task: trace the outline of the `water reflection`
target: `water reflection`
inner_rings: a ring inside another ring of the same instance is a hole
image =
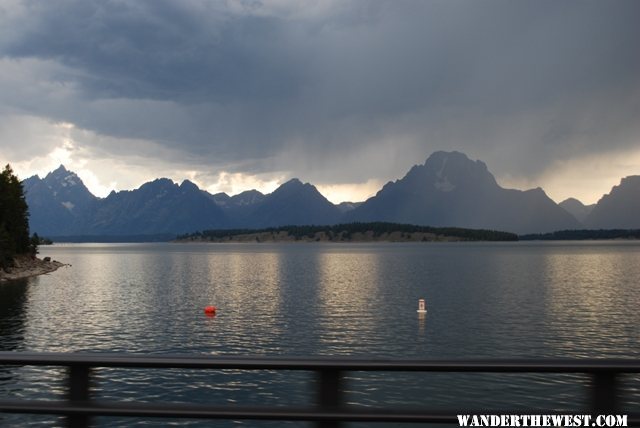
[[[212,289],[220,312],[215,321],[225,347],[216,347],[218,353],[247,353],[255,347],[265,350],[269,353],[277,353],[280,347],[278,338],[283,334],[281,282],[280,274],[282,261],[278,253],[262,252],[250,255],[235,252],[230,254],[213,254],[209,256],[210,275],[208,287]],[[233,331],[234,335],[228,335],[227,331]]]
[[[10,281],[11,282],[0,283],[0,350],[5,351],[18,351],[23,349],[24,345],[24,333],[25,315],[24,308],[29,281],[37,281],[37,279]],[[0,388],[11,390],[14,383],[15,376],[14,369],[0,366]]]
[[[426,313],[422,312],[418,312],[418,323],[419,333],[420,335],[424,335],[426,330]]]
[[[24,338],[25,313],[24,309],[27,293],[29,286],[29,281],[37,282],[37,278],[33,278],[0,283],[0,350],[5,351],[12,351],[22,349]]]
[[[600,246],[590,249],[589,253],[573,251],[567,251],[561,254],[548,254],[545,259],[548,290],[550,297],[548,303],[551,314],[548,320],[548,329],[551,333],[548,339],[548,346],[558,350],[561,354],[579,357],[603,357],[636,356],[640,355],[640,349],[632,344],[640,343],[640,335],[637,328],[631,326],[640,324],[640,315],[635,308],[640,300],[640,290],[636,287],[623,286],[631,282],[640,283],[640,275],[637,268],[640,264],[640,255],[636,252],[625,251],[621,255],[619,251],[612,252],[610,247]]]
[[[380,331],[384,329],[384,312],[389,310],[380,292],[380,262],[377,254],[365,253],[322,253],[317,256],[317,267],[319,274],[317,287],[318,291],[318,301],[314,303],[327,312],[321,315],[317,321],[320,331],[320,344],[323,354],[331,355],[348,354],[362,354],[372,347],[378,344]]]
[[[527,358],[543,356],[544,350],[541,334],[544,330],[542,326],[547,315],[546,302],[549,298],[545,285],[542,264],[535,249],[527,248],[500,247],[496,250],[475,258],[477,265],[471,269],[474,273],[472,280],[474,291],[467,291],[467,295],[476,298],[478,307],[469,309],[477,317],[474,321],[475,331],[479,336],[479,340],[468,339],[479,344],[476,352],[478,357],[490,356],[496,352],[490,348],[496,346],[508,336],[513,341],[502,356],[506,358],[522,357]]]
[[[640,264],[638,245],[560,245],[445,243],[441,244],[285,245],[151,245],[53,246],[42,251],[74,266],[43,277],[14,293],[0,288],[4,311],[0,313],[3,347],[48,351],[71,350],[228,355],[284,355],[288,356],[351,355],[362,357],[415,359],[610,356],[638,357],[640,315],[636,307],[639,300]],[[351,374],[348,398],[353,405],[372,406],[387,402],[443,406],[463,402],[483,409],[500,401],[524,406],[565,407],[581,402],[583,382],[569,377],[529,376],[411,375],[365,374]],[[207,373],[101,370],[100,397],[112,399],[168,399],[189,402],[237,402],[276,405],[310,401],[306,374]],[[23,396],[47,394],[59,380],[52,372],[24,374],[10,381],[15,389],[22,379],[37,380],[35,389],[21,388]],[[415,314],[419,296],[427,299],[428,314]],[[219,307],[216,318],[207,318],[202,311],[207,304]],[[486,394],[487,385],[497,385],[498,398]],[[639,404],[637,380],[631,402]]]

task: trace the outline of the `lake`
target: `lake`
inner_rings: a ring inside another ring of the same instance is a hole
[[[41,254],[72,265],[48,275],[0,285],[0,349],[4,351],[119,352],[142,354],[191,354],[219,356],[343,356],[412,359],[513,358],[640,358],[640,243],[632,241],[582,242],[306,244],[65,244],[41,247]],[[588,379],[578,375],[405,374],[354,374],[349,375],[347,398],[351,406],[396,405],[427,408],[518,409],[566,409],[583,407]],[[127,370],[99,369],[96,396],[109,399],[287,405],[310,402],[313,394],[306,382],[310,373],[265,373]],[[60,370],[40,368],[0,369],[0,391],[6,397],[59,398],[62,386]],[[640,379],[633,375],[624,381],[628,409],[640,410]],[[10,423],[56,426],[54,416],[0,416]],[[99,426],[158,426],[159,421],[99,418]],[[426,298],[428,313],[424,317],[416,312],[418,299]],[[210,304],[219,308],[215,317],[207,317],[202,310]],[[175,424],[211,426],[204,422],[179,421]]]

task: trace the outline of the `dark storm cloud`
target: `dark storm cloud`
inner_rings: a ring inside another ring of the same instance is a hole
[[[488,161],[494,169],[534,176],[553,160],[638,145],[640,132],[640,57],[638,53],[640,2],[634,1],[401,1],[301,3],[297,2],[121,1],[64,0],[8,2],[3,13],[0,47],[4,59],[44,61],[40,67],[52,67],[48,79],[69,89],[62,97],[17,90],[0,101],[27,113],[67,121],[105,135],[146,139],[183,151],[185,157],[211,162],[212,166],[234,165],[239,170],[292,169],[304,165],[298,174],[327,181],[364,180],[382,171],[383,175],[395,176],[436,149],[458,149]],[[377,154],[396,150],[393,160]],[[111,150],[136,151],[126,144]],[[360,159],[354,168],[347,165]]]
[[[143,98],[189,102],[228,102],[238,98],[274,96],[276,90],[289,89],[281,83],[289,80],[289,72],[285,65],[278,70],[277,57],[266,58],[270,43],[277,43],[280,36],[277,19],[248,16],[231,16],[222,8],[206,7],[206,2],[197,8],[189,6],[190,2],[145,1],[125,2],[80,0],[59,2],[29,2],[27,9],[27,30],[4,51],[11,56],[53,59],[74,68],[89,72],[80,79],[89,97],[108,98]],[[266,84],[257,88],[256,75],[263,76]]]

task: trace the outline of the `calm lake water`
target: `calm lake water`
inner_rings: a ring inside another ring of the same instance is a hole
[[[348,356],[374,358],[439,359],[490,358],[640,358],[640,244],[636,242],[591,242],[521,243],[317,244],[78,244],[41,247],[41,254],[72,265],[48,275],[0,285],[0,349],[4,351],[111,352],[229,356]],[[447,409],[583,409],[588,379],[577,375],[400,374],[351,373],[348,378],[347,401],[354,406],[395,405]],[[101,398],[122,400],[287,405],[313,402],[313,392],[309,373],[272,373],[124,370],[100,369],[95,394]],[[51,368],[0,368],[0,392],[4,397],[59,398],[62,393],[62,371]],[[0,424],[54,426],[60,422],[50,416],[0,416]],[[632,376],[625,378],[626,410],[640,411],[640,378]],[[168,421],[100,418],[102,426],[166,426]],[[428,313],[421,317],[416,311],[418,297],[427,298]],[[207,317],[202,311],[206,305],[218,306],[217,317]],[[204,422],[179,421],[175,424],[212,426]],[[235,426],[241,422],[217,423],[214,426]],[[263,426],[250,420],[246,425]]]

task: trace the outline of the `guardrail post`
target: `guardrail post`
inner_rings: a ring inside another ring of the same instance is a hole
[[[322,368],[318,370],[318,389],[317,404],[321,412],[329,412],[337,410],[341,407],[343,399],[342,374],[340,370],[336,369],[330,369]],[[340,421],[318,421],[317,428],[339,428],[341,425]]]
[[[592,373],[591,398],[591,407],[592,411],[600,413],[613,413],[617,407],[617,390],[616,385],[617,381],[616,377],[617,373],[612,371],[597,371]]]
[[[67,397],[71,404],[83,404],[88,402],[90,398],[89,392],[90,382],[90,375],[91,367],[84,365],[69,365],[68,392],[68,397]],[[88,415],[78,414],[72,414],[67,416],[67,428],[84,428],[90,426],[90,418]]]

